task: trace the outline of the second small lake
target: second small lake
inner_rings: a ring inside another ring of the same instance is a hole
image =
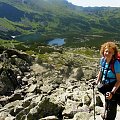
[[[47,44],[50,45],[54,45],[61,46],[65,44],[65,43],[64,39],[60,38],[56,38],[52,40],[48,40]]]

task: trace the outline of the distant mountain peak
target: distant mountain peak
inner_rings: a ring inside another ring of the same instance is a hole
[[[84,33],[82,34],[93,33],[120,33],[120,8],[102,7],[84,7],[76,6],[66,0],[0,0],[0,26],[2,26],[2,30],[10,30],[9,34],[13,35],[26,33],[27,34],[33,32],[49,33],[51,32],[52,34],[56,33],[60,34],[71,33]],[[0,34],[2,37],[1,33]]]

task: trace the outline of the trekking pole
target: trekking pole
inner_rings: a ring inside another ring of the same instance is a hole
[[[92,85],[93,87],[93,101],[94,113],[94,120],[96,120],[95,115],[95,93],[94,88],[94,84]]]
[[[106,119],[106,113],[108,109],[108,100],[106,98],[106,92],[105,94],[105,107],[103,119],[104,120]]]

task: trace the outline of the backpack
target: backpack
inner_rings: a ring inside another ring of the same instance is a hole
[[[115,59],[115,60],[112,60],[110,64],[110,67],[113,73],[115,73],[114,67],[114,63],[116,59],[117,60],[120,62],[120,53],[118,53],[116,58]]]

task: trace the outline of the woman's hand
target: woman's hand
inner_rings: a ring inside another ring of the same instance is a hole
[[[107,92],[106,95],[106,99],[110,100],[112,98],[113,94],[111,92]]]

